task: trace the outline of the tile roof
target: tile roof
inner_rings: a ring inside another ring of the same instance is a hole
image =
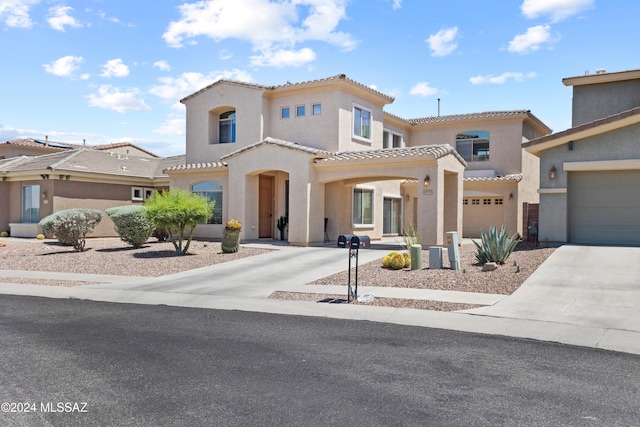
[[[438,123],[444,123],[476,120],[497,119],[517,117],[523,117],[530,114],[530,110],[513,110],[511,111],[491,111],[474,113],[462,114],[435,116],[421,118],[409,119],[408,121],[413,124]]]
[[[18,139],[6,141],[3,144],[37,148],[45,150],[57,151],[61,151],[81,149],[92,149],[102,151],[107,151],[113,149],[124,147],[131,147],[153,157],[160,157],[155,154],[136,145],[129,142],[124,142],[91,146],[91,145],[74,144],[63,142],[30,138],[25,138],[21,139]],[[135,155],[135,152],[130,155]]]
[[[331,155],[333,153],[301,145],[296,143],[275,138],[268,137],[263,140],[239,149],[221,157],[221,161],[235,156],[239,154],[256,148],[262,145],[273,145],[307,153],[315,156],[326,157]]]
[[[341,152],[333,154],[328,157],[314,160],[316,163],[323,162],[345,162],[357,160],[390,158],[411,157],[419,157],[428,156],[437,159],[450,154],[455,156],[462,164],[467,165],[466,161],[459,155],[451,145],[447,144],[432,145],[374,150]]]
[[[213,170],[218,168],[222,168],[227,166],[227,164],[222,162],[208,162],[204,163],[188,163],[190,164],[185,163],[166,168],[165,171],[194,171],[198,170],[202,171],[209,170]]]
[[[394,98],[376,90],[369,86],[365,85],[347,77],[345,74],[340,74],[329,77],[294,83],[289,82],[285,84],[272,86],[268,86],[225,79],[221,79],[191,94],[180,100],[181,103],[198,95],[206,91],[219,84],[226,83],[264,90],[265,91],[275,91],[323,85],[323,84],[335,82],[345,82],[353,86],[366,91],[379,97],[385,98],[389,102],[393,102]]]
[[[168,167],[184,163],[185,156],[178,156],[161,159],[157,158],[148,158],[111,155],[107,152],[84,148],[37,156],[30,156],[18,157],[16,161],[8,164],[4,163],[0,164],[0,170],[7,172],[49,170],[56,172],[76,172],[104,174],[132,177],[155,178],[165,176],[162,171]]]
[[[490,177],[470,177],[464,178],[464,182],[492,182],[509,181],[513,181],[520,182],[523,178],[523,174],[507,174],[509,175]]]

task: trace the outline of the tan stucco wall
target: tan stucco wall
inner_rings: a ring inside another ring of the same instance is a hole
[[[222,238],[225,224],[229,218],[228,211],[229,186],[228,171],[226,168],[220,168],[219,170],[197,171],[189,173],[172,173],[170,176],[170,188],[181,188],[186,190],[190,190],[194,184],[205,182],[215,182],[219,183],[223,186],[222,215],[222,224],[197,224],[194,234],[195,238],[210,239],[217,239]]]
[[[185,101],[187,111],[186,118],[186,163],[194,163],[212,161],[217,161],[222,156],[243,147],[260,141],[266,136],[263,121],[265,106],[265,101],[262,95],[262,89],[227,83],[221,83]],[[217,136],[218,129],[217,124],[211,122],[210,111],[214,110],[222,112],[228,109],[236,109],[236,143],[221,144],[213,143]]]
[[[0,181],[0,232],[5,231],[9,232],[9,204],[10,184],[7,182]]]
[[[522,119],[516,120],[475,121],[467,124],[461,123],[420,125],[412,129],[411,136],[411,146],[448,143],[455,148],[456,144],[456,135],[462,132],[471,131],[486,131],[490,133],[490,159],[486,161],[469,162],[466,170],[496,170],[497,174],[503,175],[521,172],[522,166],[521,144],[522,140]]]

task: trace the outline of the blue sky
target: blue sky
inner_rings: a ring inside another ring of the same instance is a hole
[[[177,155],[185,152],[185,110],[178,100],[221,78],[271,85],[310,80],[342,74],[396,98],[386,111],[408,119],[437,115],[437,101],[440,97],[442,115],[497,110],[528,109],[557,132],[571,126],[571,87],[565,87],[560,80],[604,68],[610,72],[640,68],[639,30],[640,4],[637,0],[444,0],[234,0],[145,2],[113,0],[0,0],[0,51],[3,57],[0,84],[0,141],[30,137],[94,145],[128,141],[161,155]]]

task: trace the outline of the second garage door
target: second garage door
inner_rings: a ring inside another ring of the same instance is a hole
[[[569,238],[570,243],[601,245],[613,245],[640,246],[640,171],[626,171],[570,172],[567,193],[568,200]]]

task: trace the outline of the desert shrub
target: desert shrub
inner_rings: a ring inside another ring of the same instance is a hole
[[[472,240],[477,249],[476,258],[480,264],[484,264],[488,262],[495,262],[499,264],[504,264],[506,260],[510,255],[517,244],[521,239],[518,233],[509,236],[511,230],[505,231],[505,225],[503,225],[498,233],[496,226],[490,226],[488,234],[481,230],[481,245],[474,240]]]
[[[121,239],[136,248],[140,247],[148,240],[155,228],[155,224],[146,216],[146,208],[141,205],[127,205],[110,208],[105,211],[115,224],[115,229]]]
[[[8,237],[9,235],[10,234],[6,231],[2,231],[1,233],[0,231],[0,237]]]
[[[412,223],[407,227],[403,231],[403,241],[407,251],[411,252],[411,246],[415,244],[422,244],[422,237],[420,231],[415,224]]]
[[[155,192],[145,201],[146,213],[147,217],[159,228],[164,228],[167,232],[177,254],[182,255],[186,254],[192,239],[195,228],[199,223],[206,223],[213,214],[214,202],[202,195],[178,188],[173,188],[168,191],[162,192]]]
[[[40,221],[40,225],[45,233],[55,235],[62,244],[71,244],[78,253],[84,251],[86,240],[86,235],[92,231],[102,218],[102,212],[98,210],[86,209],[70,209],[57,212],[46,217]]]

